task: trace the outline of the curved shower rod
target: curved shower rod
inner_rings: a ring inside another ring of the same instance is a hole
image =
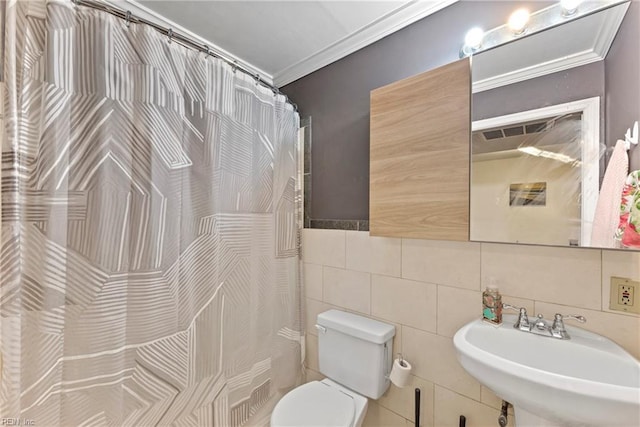
[[[186,47],[194,49],[222,60],[234,69],[242,72],[254,78],[257,83],[271,90],[276,94],[284,96],[286,101],[293,107],[295,112],[299,112],[296,104],[289,99],[287,95],[280,91],[280,89],[262,78],[259,74],[253,73],[236,62],[228,59],[213,51],[208,45],[200,43],[187,36],[176,32],[171,28],[164,27],[156,23],[132,14],[131,11],[121,9],[101,1],[91,0],[71,0],[75,5],[92,8],[106,12],[119,18],[123,19],[128,23],[136,23],[148,25],[169,38],[170,41],[175,41]]]

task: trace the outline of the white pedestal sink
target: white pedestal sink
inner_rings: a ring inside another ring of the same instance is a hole
[[[569,426],[615,426],[640,427],[640,362],[612,341],[597,334],[571,326],[566,327],[571,339],[563,340],[525,332],[512,328],[517,317],[506,315],[502,326],[496,327],[478,319],[462,327],[453,338],[459,361],[467,372],[503,399],[514,405],[516,427]]]

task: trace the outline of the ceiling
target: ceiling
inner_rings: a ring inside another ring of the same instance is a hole
[[[458,0],[409,0],[381,1],[360,0],[342,1],[262,1],[174,0],[169,1],[155,0],[134,1],[130,0],[115,0],[111,2],[140,16],[150,17],[175,31],[195,36],[225,56],[233,58],[278,86],[282,86],[335,61],[453,3]]]

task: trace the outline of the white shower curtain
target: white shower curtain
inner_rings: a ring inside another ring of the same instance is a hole
[[[33,421],[36,426],[151,425],[240,426],[278,391],[294,385],[300,372],[301,318],[298,246],[300,198],[296,179],[298,115],[284,99],[219,60],[180,46],[146,25],[131,24],[103,12],[73,5],[70,1],[9,1],[6,11],[5,81],[5,132],[2,148],[2,213],[0,273],[0,347],[3,357],[0,416]]]

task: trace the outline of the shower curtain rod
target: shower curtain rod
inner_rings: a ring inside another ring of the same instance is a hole
[[[186,47],[194,49],[222,60],[233,67],[234,71],[237,70],[254,78],[256,82],[271,90],[276,94],[284,95],[286,102],[293,106],[295,112],[299,112],[296,104],[289,99],[287,95],[280,91],[278,87],[266,81],[258,74],[253,73],[236,62],[228,59],[213,51],[208,45],[199,43],[191,38],[182,34],[174,32],[172,28],[167,28],[141,17],[134,15],[130,11],[118,8],[109,4],[100,1],[88,0],[71,0],[75,5],[92,8],[106,12],[124,20],[128,23],[135,23],[144,24],[150,26],[159,32],[168,37],[169,41],[175,41]]]

